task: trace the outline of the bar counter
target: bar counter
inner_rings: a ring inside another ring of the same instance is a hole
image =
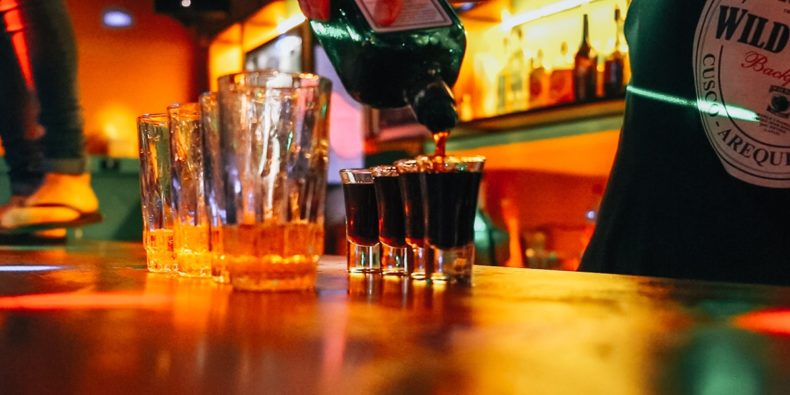
[[[672,280],[643,277],[476,266],[473,288],[433,285],[377,276],[347,276],[343,257],[322,257],[316,291],[305,293],[262,293],[234,292],[226,285],[146,272],[143,248],[135,243],[78,242],[65,247],[1,249],[0,258],[0,394],[51,393],[127,393],[418,394],[780,394],[790,389],[790,288]]]

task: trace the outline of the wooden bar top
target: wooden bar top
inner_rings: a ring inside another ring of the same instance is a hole
[[[476,266],[473,288],[434,285],[378,276],[347,276],[343,257],[322,257],[316,291],[305,293],[264,293],[234,292],[229,286],[146,272],[141,245],[106,242],[79,242],[65,247],[0,249],[0,394],[54,393],[215,394],[782,394],[790,390],[790,288],[672,280],[642,277]]]

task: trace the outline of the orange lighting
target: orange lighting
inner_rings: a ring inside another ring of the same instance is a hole
[[[0,297],[0,310],[32,310],[36,311],[49,310],[78,310],[101,309],[119,309],[123,308],[134,309],[161,309],[172,305],[173,296],[165,294],[147,294],[98,292],[99,293],[61,293],[39,294]]]
[[[782,335],[786,335],[790,336],[790,308],[783,308],[749,312],[735,317],[733,321],[735,325],[744,329],[760,332]]]
[[[18,7],[16,1],[11,1],[3,4],[4,8],[11,9],[5,13],[4,18],[7,31],[12,33],[12,44],[16,53],[20,69],[25,79],[28,89],[34,89],[34,82],[32,76],[32,69],[29,56],[29,46],[23,32],[25,28],[25,22],[22,13],[18,9],[12,9]]]

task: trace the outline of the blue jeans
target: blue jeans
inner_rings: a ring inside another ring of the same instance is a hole
[[[65,4],[62,0],[0,0],[0,109],[0,138],[2,138],[13,194],[29,195],[37,188],[46,172],[80,174],[86,170],[82,116],[78,101],[76,81],[77,62],[75,37]]]

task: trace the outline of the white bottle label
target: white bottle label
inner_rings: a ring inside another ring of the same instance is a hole
[[[402,6],[396,18],[391,24],[383,25],[381,21],[377,21],[375,10],[379,0],[355,0],[363,15],[374,31],[383,33],[412,30],[434,27],[449,26],[453,22],[437,0],[403,0]]]
[[[695,35],[693,64],[698,107],[706,134],[727,172],[740,180],[756,185],[775,188],[790,188],[790,25],[790,0],[708,0],[700,18]]]

